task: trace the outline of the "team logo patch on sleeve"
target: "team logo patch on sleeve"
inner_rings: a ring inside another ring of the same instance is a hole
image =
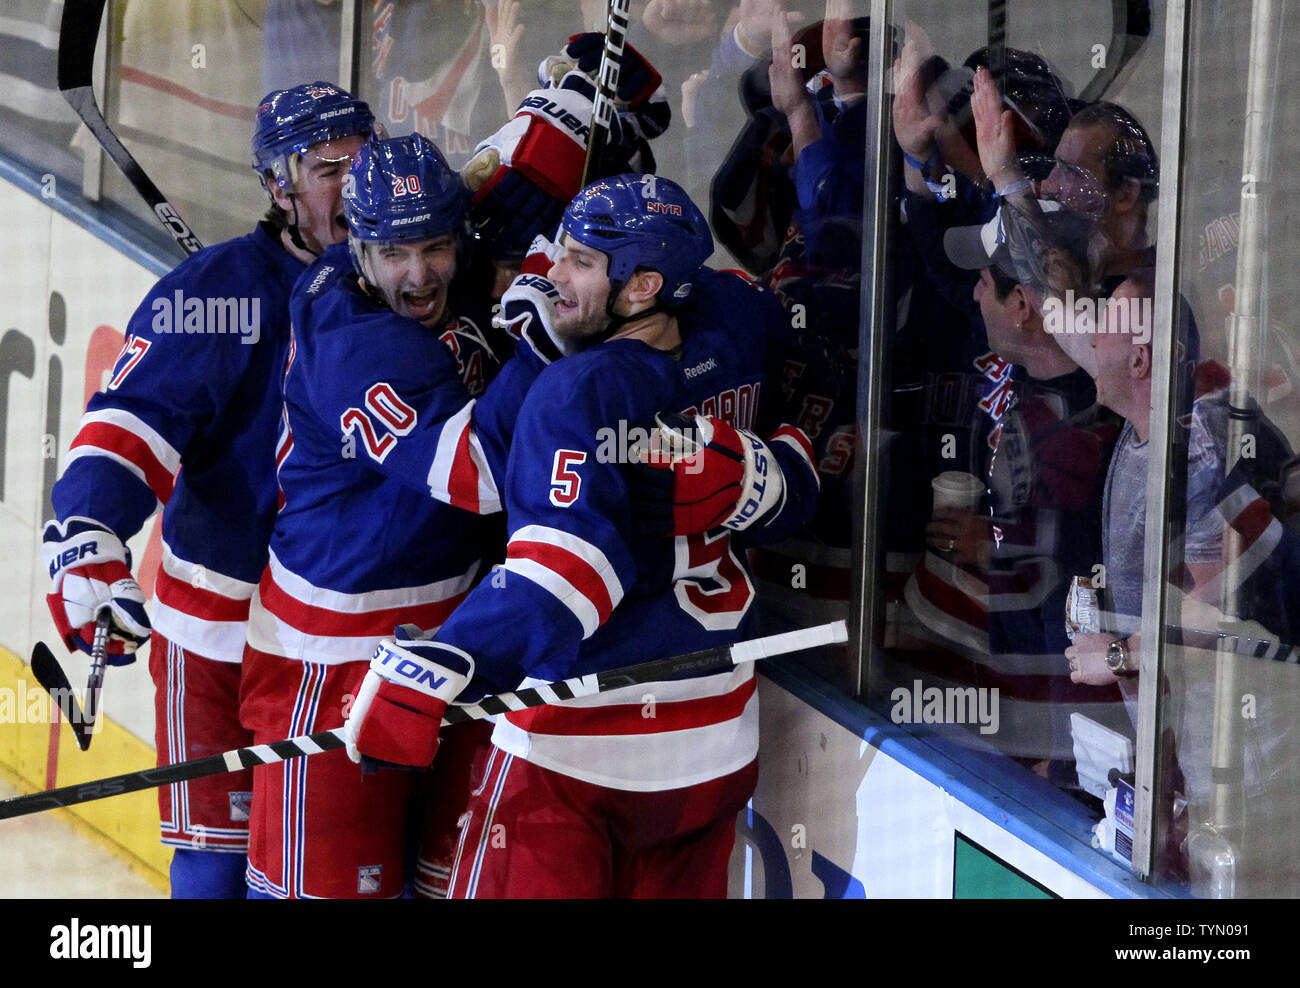
[[[358,894],[371,894],[379,892],[381,886],[382,864],[373,866],[362,866],[358,868],[358,881],[357,890]]]
[[[248,791],[232,791],[228,793],[230,809],[230,821],[235,822],[248,822],[250,818],[251,803],[253,794]]]

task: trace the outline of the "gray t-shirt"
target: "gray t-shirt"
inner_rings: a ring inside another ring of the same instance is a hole
[[[1115,447],[1106,477],[1103,505],[1102,551],[1106,577],[1105,607],[1109,613],[1103,617],[1103,629],[1129,637],[1139,630],[1141,616],[1148,456],[1149,441],[1138,441],[1134,425],[1126,422]]]
[[[1135,427],[1127,421],[1115,447],[1107,474],[1103,505],[1103,561],[1106,571],[1106,610],[1102,615],[1102,629],[1128,638],[1141,629],[1147,478],[1149,441],[1138,441]],[[1193,403],[1188,450],[1187,516],[1180,557],[1188,563],[1213,563],[1221,559],[1224,519],[1216,508],[1218,488],[1223,478],[1226,426],[1220,403],[1212,398]],[[1120,687],[1130,714],[1136,724],[1137,679],[1121,679]],[[1177,560],[1180,546],[1172,546],[1171,555]]]
[[[1106,570],[1108,608],[1114,613],[1105,629],[1127,636],[1139,631],[1142,604],[1147,476],[1149,441],[1138,441],[1135,427],[1127,422],[1118,439],[1107,474],[1103,505],[1103,560]],[[1216,508],[1219,487],[1223,479],[1226,424],[1217,395],[1193,403],[1188,444],[1187,512],[1184,536],[1180,545],[1170,546],[1171,559],[1192,563],[1216,563],[1221,559],[1224,519]]]

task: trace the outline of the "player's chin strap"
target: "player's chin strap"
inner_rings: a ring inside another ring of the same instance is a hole
[[[293,205],[293,220],[287,224],[287,231],[294,246],[314,257],[320,257],[320,252],[313,250],[305,244],[300,234],[298,209],[296,193],[289,193],[289,198]]]
[[[652,306],[627,316],[619,315],[614,312],[614,306],[626,282],[610,281],[610,294],[607,300],[606,313],[610,321],[607,327],[601,332],[590,338],[588,346],[593,346],[605,342],[628,325],[659,313],[672,314],[672,310],[662,304],[658,295]]]

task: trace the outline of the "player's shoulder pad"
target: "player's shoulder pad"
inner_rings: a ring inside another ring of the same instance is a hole
[[[719,332],[730,338],[753,339],[757,336],[784,335],[789,333],[789,319],[782,305],[770,289],[742,272],[703,268],[693,282],[691,294],[686,303],[677,313],[683,333],[698,332]]]
[[[187,258],[157,281],[134,311],[126,332],[166,348],[182,345],[187,359],[241,365],[267,349],[252,347],[198,346],[215,335],[239,334],[245,342],[256,343],[265,338],[279,341],[286,330],[291,286],[303,266],[260,231],[207,247]]]
[[[531,408],[553,409],[567,421],[579,426],[605,426],[622,419],[637,421],[651,417],[657,408],[658,396],[664,389],[655,387],[655,379],[661,375],[665,382],[676,379],[676,363],[666,354],[658,354],[636,341],[620,340],[602,343],[545,366],[528,392],[521,418]]]
[[[148,297],[172,297],[175,291],[180,290],[189,297],[223,297],[253,293],[265,296],[280,296],[287,302],[290,288],[304,266],[275,244],[264,232],[258,230],[249,234],[206,247],[187,257],[158,281]]]

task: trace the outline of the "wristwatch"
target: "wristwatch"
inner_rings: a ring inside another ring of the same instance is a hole
[[[1129,677],[1137,675],[1139,670],[1130,664],[1131,654],[1124,639],[1119,639],[1110,643],[1105,659],[1106,666],[1110,672],[1119,677]]]

